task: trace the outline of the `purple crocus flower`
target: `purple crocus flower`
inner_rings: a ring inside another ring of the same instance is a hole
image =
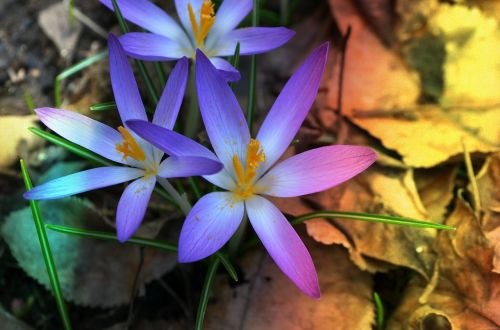
[[[184,56],[195,59],[197,47],[205,53],[216,68],[223,71],[226,80],[233,81],[239,80],[240,76],[239,72],[221,57],[233,55],[238,42],[240,42],[240,55],[258,54],[277,48],[285,43],[294,35],[294,31],[281,27],[262,27],[236,28],[252,9],[253,0],[224,0],[215,15],[213,2],[209,0],[176,0],[175,4],[181,25],[156,5],[147,0],[116,0],[124,18],[151,32],[152,33],[136,32],[128,33],[120,37],[120,41],[128,55],[137,59],[150,60],[175,60]],[[100,0],[104,5],[113,10],[112,0]]]
[[[163,178],[173,178],[216,173],[223,167],[219,162],[198,156],[173,156],[161,161],[164,153],[138,137],[126,127],[121,126],[116,130],[95,120],[71,111],[49,108],[38,108],[36,112],[40,120],[48,127],[63,137],[106,158],[124,165],[101,167],[83,171],[59,178],[33,188],[24,194],[25,199],[54,199],[134,180],[125,188],[118,205],[116,218],[117,234],[118,239],[123,242],[132,236],[142,221],[153,189],[157,181],[163,185],[169,183]],[[122,120],[137,119],[148,120],[130,65],[116,36],[109,35],[109,55],[111,81],[116,103]],[[186,86],[188,66],[187,58],[182,58],[176,65],[172,72],[156,109],[153,122],[167,129],[172,129],[180,107]],[[181,135],[179,139],[197,143]]]
[[[176,136],[157,126],[141,121],[129,121],[130,128],[162,150],[187,155],[196,155],[218,159],[224,164],[224,170],[206,178],[226,191],[209,193],[199,200],[188,215],[181,232],[179,243],[179,262],[190,262],[202,259],[214,253],[226,243],[238,228],[244,216],[245,210],[256,233],[271,256],[284,273],[306,294],[316,298],[320,295],[317,275],[310,255],[294,229],[277,207],[263,196],[284,197],[300,196],[321,191],[346,181],[369,167],[376,159],[376,154],[368,147],[344,145],[327,146],[303,152],[276,164],[290,144],[306,116],[316,96],[327,58],[328,44],[324,44],[313,52],[288,82],[278,97],[259,130],[256,139],[251,138],[243,113],[231,89],[204,55],[198,51],[196,67],[196,83],[202,117],[216,155],[198,145],[175,143]]]

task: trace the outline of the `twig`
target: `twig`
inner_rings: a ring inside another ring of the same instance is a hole
[[[130,329],[133,321],[134,315],[133,311],[134,307],[134,302],[138,294],[139,284],[140,275],[144,264],[144,247],[140,247],[139,252],[139,263],[134,279],[129,306],[129,310],[127,319],[126,324],[126,329]]]
[[[464,158],[467,172],[472,188],[473,199],[474,205],[475,214],[478,220],[480,219],[481,209],[481,203],[480,198],[479,191],[471,160],[469,151],[466,144],[464,136],[462,138],[462,142],[464,153]]]

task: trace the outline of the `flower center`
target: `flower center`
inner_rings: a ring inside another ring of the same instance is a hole
[[[205,0],[201,6],[199,24],[193,9],[190,3],[188,3],[189,18],[192,28],[192,30],[196,40],[197,46],[202,46],[204,41],[215,21],[215,16],[214,5],[211,0]]]
[[[123,138],[122,143],[116,144],[116,150],[122,153],[124,159],[130,157],[136,160],[141,161],[146,160],[146,156],[143,150],[128,130],[122,126],[119,126],[118,129]]]
[[[237,155],[233,155],[233,165],[236,175],[237,187],[234,192],[238,196],[243,200],[248,198],[254,194],[254,181],[261,163],[265,162],[265,155],[260,145],[259,141],[255,139],[251,139],[248,145],[245,165],[244,167]]]

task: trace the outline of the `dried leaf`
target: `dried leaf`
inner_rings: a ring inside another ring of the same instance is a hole
[[[72,57],[82,29],[82,25],[79,21],[73,20],[72,22],[69,16],[69,11],[65,4],[61,2],[58,2],[40,12],[38,19],[39,25],[46,34],[55,44],[59,50],[60,54],[63,58],[71,59]]]
[[[349,249],[351,258],[358,267],[371,272],[386,271],[394,265],[407,267],[416,271],[425,278],[429,278],[432,273],[435,257],[431,249],[433,238],[436,231],[429,229],[420,229],[350,220],[329,220],[319,219],[306,222],[308,233],[316,240],[325,244],[341,244]],[[310,196],[306,196],[303,202],[277,202],[278,206],[286,213],[297,215],[308,212],[293,204],[302,203],[312,206],[314,210],[331,210],[396,215],[426,220],[427,216],[419,197],[410,171],[396,173],[389,176],[387,172],[376,168],[373,168],[346,183],[324,192]]]
[[[448,206],[452,200],[453,196],[453,192],[457,171],[456,167],[448,167],[446,168],[440,168],[416,172],[416,179],[415,177],[419,195],[430,219],[437,221],[443,220]]]
[[[416,278],[412,281],[403,298],[402,302],[389,321],[387,329],[437,329],[426,325],[440,314],[441,322],[447,321],[453,329],[491,329],[500,327],[500,275],[491,271],[492,265],[493,250],[489,247],[488,241],[482,232],[481,227],[472,210],[460,197],[453,212],[448,219],[447,224],[458,228],[455,232],[442,231],[438,235],[435,248],[439,255],[437,285],[434,289],[425,291],[427,284]]]
[[[139,250],[137,246],[124,245],[117,243],[73,236],[48,230],[47,232],[57,268],[63,292],[66,299],[77,304],[98,307],[110,307],[128,303],[139,262]],[[28,274],[50,290],[50,285],[31,214],[31,209],[28,207],[10,214],[1,228],[1,233],[19,264]],[[97,229],[102,226],[102,220],[90,202],[73,197],[54,201],[43,201],[39,203],[43,218],[46,223],[78,227],[78,228]],[[176,264],[176,255],[162,251],[146,249],[145,253],[144,266],[140,280],[140,288],[143,292],[146,283],[163,275]]]
[[[494,251],[493,264],[493,271],[500,274],[500,153],[497,153],[489,158],[477,176],[477,181],[482,208],[482,220],[483,230],[491,245]]]
[[[385,147],[397,151],[407,165],[415,167],[431,167],[447,160],[451,157],[462,153],[462,140],[465,136],[471,152],[488,152],[498,149],[500,107],[493,104],[482,104],[479,108],[477,103],[470,105],[451,106],[451,93],[458,96],[459,91],[449,93],[450,81],[447,77],[444,91],[447,101],[446,107],[417,105],[420,94],[420,83],[416,73],[409,71],[408,66],[394,52],[383,47],[367,26],[363,22],[350,1],[331,0],[330,4],[334,15],[343,29],[352,25],[352,33],[348,45],[343,88],[343,114],[356,124],[380,140]],[[337,103],[338,74],[334,74],[329,84],[328,97],[328,108],[335,108]],[[486,69],[495,70],[490,60]],[[335,66],[332,71],[338,72],[339,68]],[[493,89],[498,90],[498,85],[493,84]],[[489,80],[493,83],[497,80]]]
[[[41,145],[42,141],[29,131],[28,128],[31,127],[36,126],[37,117],[33,115],[27,116],[3,116],[0,120],[0,141],[2,141],[2,147],[0,151],[0,168],[4,168],[9,166],[20,158],[22,152],[27,152],[37,146]]]
[[[214,287],[214,296],[208,307],[205,325],[206,329],[242,329],[246,330],[259,329],[348,329],[359,330],[370,329],[374,319],[374,309],[371,296],[372,284],[370,276],[356,268],[349,260],[347,253],[342,248],[322,246],[309,241],[308,246],[318,271],[322,296],[318,301],[305,297],[280,271],[265,251],[261,248],[248,254],[243,260],[241,265],[245,275],[245,281],[232,288],[228,286],[226,276],[219,276]]]

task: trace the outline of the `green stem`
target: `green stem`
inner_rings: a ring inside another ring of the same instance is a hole
[[[37,201],[31,199],[29,203],[31,208],[39,242],[49,278],[56,302],[59,313],[65,330],[70,330],[72,329],[66,305],[60,285],[57,269],[52,254],[50,245],[41,214]],[[22,174],[26,189],[29,190],[33,187],[28,171],[23,160],[21,158],[20,162]]]
[[[256,105],[256,90],[257,68],[257,59],[256,55],[252,55],[251,58],[250,79],[248,108],[247,111],[247,122],[249,127],[250,133],[252,132],[254,116],[254,113]],[[252,26],[258,26],[259,18],[259,6],[260,0],[254,0],[252,18]]]
[[[185,195],[184,196],[180,195],[176,189],[172,186],[169,181],[164,178],[157,178],[158,183],[165,189],[174,200],[184,214],[187,215],[191,209],[191,206]]]
[[[163,90],[164,86],[165,87],[167,80],[167,75],[161,62],[154,62],[155,69],[158,77]]]
[[[196,65],[192,64],[190,70],[188,85],[189,105],[185,123],[184,132],[186,136],[191,138],[195,135],[198,130],[200,118],[199,106],[197,97],[195,73],[195,66]]]
[[[211,289],[218,267],[220,263],[220,260],[216,258],[212,258],[206,275],[204,284],[201,295],[196,318],[195,329],[198,330],[203,330],[203,323],[207,307]]]

